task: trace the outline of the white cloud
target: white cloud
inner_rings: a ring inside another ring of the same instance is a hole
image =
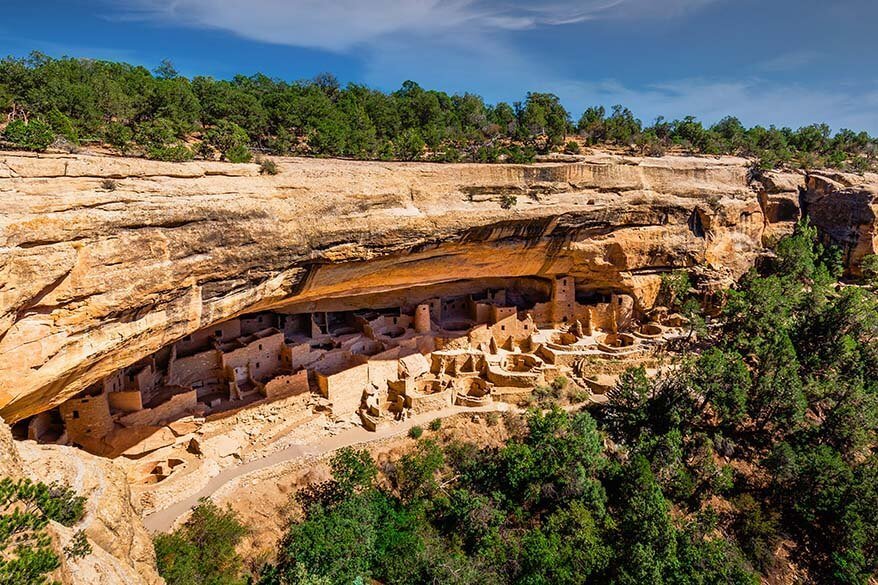
[[[757,65],[756,68],[761,71],[772,73],[785,72],[800,69],[819,60],[821,56],[819,51],[807,49],[802,50],[796,50],[780,54],[769,59]]]
[[[718,0],[560,0],[545,3],[513,2],[498,0],[248,0],[120,0],[113,5],[121,8],[125,17],[154,20],[188,26],[222,29],[256,41],[344,52],[361,45],[384,41],[388,36],[425,37],[468,35],[475,32],[512,31],[544,26],[561,26],[596,19],[673,16]]]

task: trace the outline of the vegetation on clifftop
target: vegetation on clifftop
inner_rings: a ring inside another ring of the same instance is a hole
[[[511,415],[506,421],[511,437],[498,449],[465,442],[437,442],[438,435],[418,438],[415,451],[379,467],[366,451],[342,450],[332,459],[333,479],[299,492],[291,504],[298,519],[289,526],[275,561],[248,578],[263,585],[380,583],[507,584],[748,584],[766,575],[803,582],[866,585],[878,572],[878,295],[868,287],[838,286],[839,254],[818,244],[815,230],[804,224],[777,246],[776,256],[727,291],[718,328],[699,328],[690,356],[666,373],[651,379],[642,368],[628,370],[611,393],[609,403],[595,411],[568,414],[556,408],[530,411],[523,422]],[[686,278],[667,278],[666,292],[677,310],[693,301]]]
[[[123,63],[71,58],[53,59],[37,52],[25,59],[9,58],[0,61],[0,127],[6,124],[0,138],[9,146],[43,151],[59,138],[69,149],[85,143],[107,145],[122,153],[140,154],[159,160],[223,159],[235,162],[250,162],[252,148],[264,153],[348,157],[360,159],[495,162],[531,162],[537,153],[579,152],[580,144],[619,147],[644,155],[660,155],[670,148],[702,154],[738,154],[756,158],[761,168],[789,165],[804,168],[827,167],[858,171],[874,168],[878,159],[878,141],[866,133],[843,129],[833,135],[828,125],[816,124],[797,129],[756,126],[748,129],[731,116],[707,128],[692,116],[672,121],[661,118],[646,126],[625,107],[591,107],[575,119],[552,93],[527,93],[522,102],[489,104],[474,94],[453,95],[423,88],[409,80],[396,92],[384,93],[355,83],[342,87],[332,75],[322,75],[310,81],[287,82],[258,75],[221,80],[200,76],[188,79],[179,75],[167,61],[153,71]]]

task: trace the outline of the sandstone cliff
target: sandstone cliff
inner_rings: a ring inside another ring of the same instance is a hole
[[[699,266],[718,283],[726,284],[746,270],[761,251],[766,228],[787,230],[798,215],[788,209],[767,222],[762,208],[786,190],[751,186],[748,160],[733,158],[668,157],[651,159],[596,155],[577,162],[528,165],[488,165],[361,162],[305,159],[277,159],[279,175],[260,176],[258,166],[205,163],[180,164],[84,155],[35,156],[0,153],[0,413],[12,422],[58,404],[98,379],[198,329],[245,312],[295,304],[306,306],[340,297],[386,293],[410,287],[472,279],[572,274],[585,289],[632,293],[643,308],[653,303],[660,273],[677,267]]]
[[[798,218],[805,217],[817,227],[825,243],[837,246],[843,251],[845,266],[849,275],[860,276],[860,264],[864,256],[878,253],[878,174],[866,173],[861,175],[831,171],[797,172],[765,172],[754,179],[753,184],[759,193],[761,203],[766,220],[765,240],[775,240],[788,232]]]
[[[809,174],[803,200],[804,211],[815,225],[819,227],[826,240],[842,247],[845,257],[845,263],[852,275],[860,275],[859,264],[865,256],[878,253],[878,232],[876,224],[878,219],[878,174],[869,174],[862,176],[838,173]]]

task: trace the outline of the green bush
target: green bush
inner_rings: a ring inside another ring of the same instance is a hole
[[[417,425],[410,428],[408,432],[408,436],[413,439],[418,439],[422,436],[424,431],[422,427]]]
[[[49,124],[38,119],[33,119],[26,123],[22,120],[15,120],[9,123],[5,129],[2,137],[9,142],[23,149],[35,151],[43,151],[55,141],[55,133]]]
[[[566,142],[564,150],[565,153],[570,154],[580,154],[581,150],[579,143],[573,140]]]
[[[426,144],[420,134],[416,129],[407,129],[394,140],[395,153],[398,158],[405,161],[412,161],[420,158]]]
[[[435,159],[440,162],[451,163],[459,162],[462,157],[461,152],[457,148],[453,147],[448,147],[443,151],[436,156]]]
[[[767,568],[773,558],[774,547],[779,539],[779,515],[775,512],[766,512],[760,504],[749,494],[741,494],[732,500],[736,510],[735,522],[733,527],[744,551],[748,554],[756,566],[761,569]]]
[[[48,114],[48,122],[51,127],[55,135],[62,136],[72,144],[78,144],[79,140],[79,135],[71,119],[54,107]]]
[[[506,157],[506,162],[517,164],[528,164],[533,163],[536,157],[536,152],[531,146],[522,147],[516,146],[512,146],[504,150]]]
[[[498,161],[501,154],[500,149],[492,145],[486,145],[478,148],[475,153],[473,159],[474,162],[487,163],[494,163]]]
[[[561,391],[567,387],[569,381],[564,375],[559,375],[553,379],[551,385],[553,389],[557,392]]]
[[[154,540],[157,568],[168,585],[192,585],[208,583],[214,585],[243,585],[243,563],[235,548],[247,532],[229,506],[224,510],[205,497],[192,511],[190,517],[183,526],[169,534],[159,534]]]
[[[155,160],[169,162],[184,162],[193,160],[194,156],[193,152],[187,147],[181,144],[150,149],[148,153],[148,158]]]
[[[160,150],[175,142],[177,138],[176,128],[173,122],[165,118],[156,118],[142,122],[138,125],[134,134],[134,141],[149,151]]]
[[[244,145],[235,145],[225,152],[225,156],[229,162],[236,163],[249,163],[252,159],[252,154],[248,147]]]
[[[500,205],[502,209],[507,210],[513,208],[517,203],[517,196],[509,194],[504,194],[501,198]]]
[[[264,158],[259,161],[260,169],[260,174],[271,175],[277,175],[279,171],[277,165],[273,160]]]
[[[869,284],[878,284],[878,255],[871,254],[866,256],[862,259],[860,268],[865,281]]]
[[[63,551],[67,559],[80,559],[85,557],[92,553],[92,548],[84,531],[80,530],[75,532],[73,537],[68,545],[64,547]]]
[[[437,431],[441,429],[442,425],[442,419],[438,418],[432,420],[429,424],[429,429],[432,431]]]
[[[128,152],[134,137],[134,134],[130,127],[116,122],[112,122],[105,128],[103,136],[105,142],[123,154]]]
[[[590,399],[590,394],[588,390],[581,388],[577,386],[573,386],[568,389],[567,393],[567,397],[570,402],[576,404],[586,402]]]
[[[532,392],[533,396],[539,404],[543,407],[553,404],[562,397],[562,388],[553,384],[549,385],[539,385],[535,387]]]
[[[661,277],[660,295],[663,300],[670,308],[679,310],[683,304],[690,296],[690,290],[692,287],[692,283],[687,271],[683,270],[673,270],[675,271],[663,273]]]
[[[245,129],[231,121],[222,119],[205,134],[205,142],[220,151],[227,160],[233,163],[247,163],[253,158],[248,146],[250,139]]]

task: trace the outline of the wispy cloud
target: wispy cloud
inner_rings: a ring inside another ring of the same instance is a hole
[[[814,63],[820,58],[821,54],[817,51],[809,49],[795,50],[780,54],[761,63],[757,64],[756,69],[768,73],[776,73],[797,70]]]
[[[187,26],[222,29],[256,41],[344,52],[361,45],[382,41],[391,35],[430,37],[497,31],[514,31],[541,27],[568,25],[595,19],[668,17],[676,15],[718,0],[558,0],[546,3],[494,0],[253,0],[244,3],[239,0],[119,0],[113,3],[117,10],[116,15],[127,18],[144,19]]]
[[[646,122],[651,123],[659,114],[672,119],[692,114],[708,123],[713,123],[728,115],[739,117],[745,124],[782,124],[796,127],[817,122],[830,122],[837,130],[844,127],[878,133],[878,121],[874,114],[878,107],[878,83],[874,83],[869,90],[851,93],[839,88],[825,88],[795,84],[773,83],[760,78],[730,81],[697,79],[681,79],[667,83],[649,85],[641,88],[629,87],[614,81],[592,82],[559,82],[553,89],[567,104],[623,104],[630,108]]]

